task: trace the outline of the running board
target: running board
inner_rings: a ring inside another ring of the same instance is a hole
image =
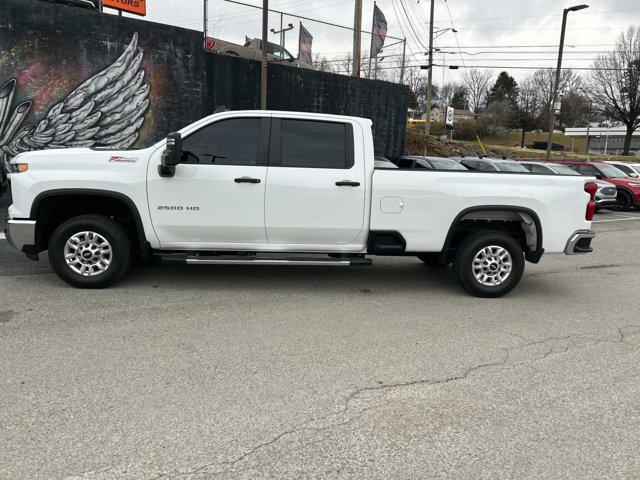
[[[360,257],[326,258],[328,257],[269,257],[247,256],[210,256],[198,255],[196,256],[187,256],[184,260],[186,264],[213,265],[261,265],[274,266],[281,265],[290,266],[294,265],[305,266],[340,266],[344,267],[367,266],[372,265],[372,260],[368,258]]]

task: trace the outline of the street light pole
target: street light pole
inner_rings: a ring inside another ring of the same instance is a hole
[[[588,8],[588,5],[583,4],[564,9],[562,23],[559,49],[555,80],[553,88],[550,111],[549,129],[546,156],[546,161],[550,160],[554,128],[555,126],[555,105],[557,101],[557,97],[561,73],[562,62],[566,25],[568,13]]]
[[[361,39],[361,34],[362,26],[361,28],[362,18],[362,0],[355,0],[354,25],[353,54],[353,63],[352,76],[360,77],[360,71]]]
[[[434,23],[434,8],[435,0],[431,0],[430,7],[429,43],[428,60],[428,71],[427,92],[425,106],[425,133],[428,137],[430,133],[430,118],[432,81],[433,63],[433,45]],[[424,154],[426,157],[427,151],[426,137],[425,140]]]
[[[261,110],[267,110],[267,94],[268,64],[267,48],[268,44],[268,15],[269,9],[268,4],[268,0],[263,0],[262,23],[262,52],[261,59],[262,63],[261,68]]]

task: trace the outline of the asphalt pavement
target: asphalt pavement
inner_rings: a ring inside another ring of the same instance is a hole
[[[597,215],[595,253],[583,256],[546,255],[539,265],[528,264],[523,282],[507,297],[494,300],[470,297],[457,286],[448,268],[429,268],[414,258],[375,258],[371,268],[194,266],[164,265],[136,269],[113,289],[94,291],[75,290],[58,281],[46,261],[32,262],[17,254],[0,238],[0,478],[26,479],[377,478],[567,479],[640,478],[640,212],[602,212]]]

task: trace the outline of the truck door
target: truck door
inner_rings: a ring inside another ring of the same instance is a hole
[[[273,118],[265,200],[265,213],[267,236],[269,244],[304,245],[348,245],[354,243],[362,230],[364,222],[366,184],[363,145],[354,145],[354,126],[349,122],[305,120],[289,118]]]
[[[266,243],[264,216],[264,201],[267,167],[267,150],[270,118],[239,118],[220,119],[184,137],[182,163],[176,166],[175,177],[165,178],[159,176],[157,169],[162,149],[155,154],[148,171],[148,197],[153,226],[163,247],[201,248],[245,244]]]

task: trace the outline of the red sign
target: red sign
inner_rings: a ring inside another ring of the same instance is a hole
[[[146,0],[103,0],[103,4],[104,6],[124,11],[138,15],[145,16],[146,14]]]

